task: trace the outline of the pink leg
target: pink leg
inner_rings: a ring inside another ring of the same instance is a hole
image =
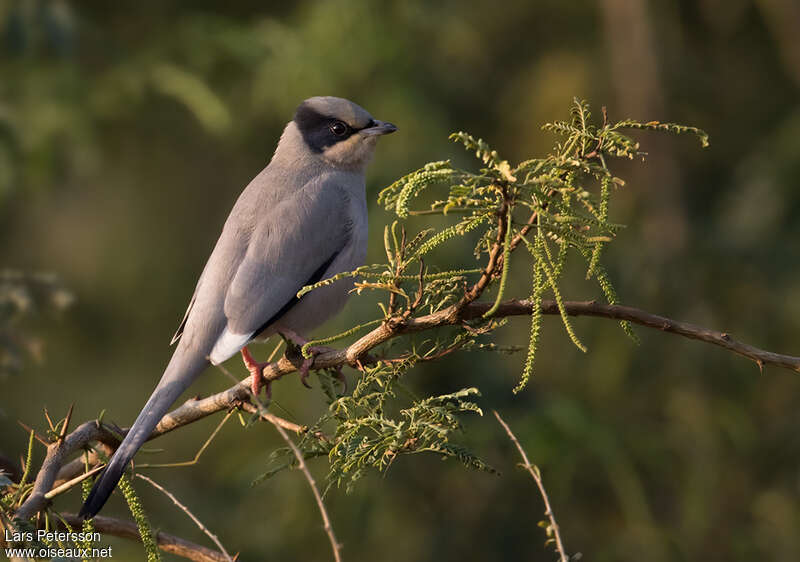
[[[270,363],[266,362],[257,362],[252,356],[247,346],[245,346],[241,351],[244,364],[250,373],[252,378],[251,385],[251,390],[256,399],[259,395],[261,386],[264,381],[263,370]],[[271,398],[271,382],[266,382],[265,389],[267,398]]]

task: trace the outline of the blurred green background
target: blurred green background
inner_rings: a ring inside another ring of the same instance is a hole
[[[381,228],[391,217],[373,204],[378,189],[427,161],[449,158],[472,167],[471,157],[446,140],[449,132],[462,129],[484,138],[511,161],[542,155],[554,141],[539,125],[565,116],[573,95],[607,107],[611,118],[676,121],[707,129],[712,146],[702,151],[694,139],[638,134],[650,156],[645,164],[614,164],[629,184],[612,200],[611,219],[628,224],[605,258],[623,303],[719,329],[766,349],[800,355],[800,4],[792,0],[600,1],[595,2],[458,0],[421,3],[397,1],[235,2],[5,0],[0,9],[0,267],[57,273],[77,299],[64,314],[33,313],[25,328],[46,342],[44,359],[0,380],[0,453],[17,460],[28,439],[15,420],[43,428],[42,406],[61,416],[75,402],[75,420],[91,419],[105,408],[107,419],[128,425],[140,409],[171,353],[168,344],[228,211],[244,185],[267,163],[283,126],[300,100],[313,95],[338,95],[353,99],[401,130],[382,142],[368,176],[373,261],[382,260]],[[547,318],[535,377],[525,392],[512,396],[524,357],[464,354],[412,370],[406,382],[420,394],[479,386],[484,410],[499,409],[542,470],[568,550],[592,560],[800,560],[800,381],[796,373],[765,368],[707,345],[641,329],[638,348],[610,320],[577,319],[576,329],[591,351],[584,355],[571,345],[557,318]],[[327,499],[346,560],[553,560],[537,524],[544,511],[532,481],[514,467],[519,459],[492,416],[469,419],[463,441],[502,472],[502,477],[472,472],[432,456],[403,457],[388,473],[362,480],[351,495],[335,489]],[[195,467],[149,472],[185,502],[243,560],[328,560],[331,556],[316,507],[301,475],[290,471],[251,489],[279,439],[265,424],[245,430],[231,421]],[[274,386],[275,400],[299,422],[313,421],[325,406],[320,392],[304,390],[292,376]],[[205,544],[207,540],[166,498],[137,484],[156,527]],[[156,463],[190,459],[217,422],[218,416],[158,440]],[[375,317],[374,302],[358,298],[319,334]],[[525,344],[529,323],[517,318],[499,333],[501,343]],[[228,387],[225,377],[210,370],[191,390],[206,394]],[[142,559],[139,546],[109,537],[118,561]],[[575,270],[566,299],[599,298]],[[517,269],[509,294],[526,297],[529,273],[524,265]],[[470,247],[453,244],[441,258],[471,265]],[[75,490],[56,503],[62,511],[76,511],[80,500]],[[103,513],[128,517],[116,494]],[[321,481],[327,466],[319,459],[311,467]]]

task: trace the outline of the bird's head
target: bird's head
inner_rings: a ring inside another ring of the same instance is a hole
[[[309,98],[298,107],[290,127],[294,125],[299,133],[306,148],[329,164],[338,167],[349,169],[364,169],[371,158],[379,136],[397,131],[396,125],[375,119],[362,107],[346,99],[326,96]]]

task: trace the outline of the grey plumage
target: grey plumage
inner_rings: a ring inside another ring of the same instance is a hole
[[[283,133],[269,165],[250,182],[235,204],[201,275],[185,316],[173,340],[178,344],[162,378],[81,509],[81,517],[91,517],[101,509],[130,461],[174,401],[208,365],[224,362],[256,337],[263,338],[285,329],[302,335],[325,321],[343,306],[352,283],[343,280],[310,293],[298,300],[295,295],[304,285],[360,266],[366,257],[367,221],[364,173],[379,136],[397,130],[393,125],[375,120],[362,107],[342,98],[318,97],[304,101]]]

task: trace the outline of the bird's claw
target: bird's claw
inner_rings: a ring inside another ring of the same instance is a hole
[[[312,389],[311,385],[307,381],[309,374],[310,368],[313,363],[315,358],[313,352],[310,357],[304,358],[303,362],[299,369],[299,374],[301,383],[307,388]]]
[[[301,383],[307,388],[312,388],[307,380],[312,366],[318,354],[332,351],[332,349],[324,346],[310,346],[307,351],[311,355],[308,357],[304,357],[303,362],[298,369]],[[348,387],[346,379],[342,371],[341,365],[340,365],[333,368],[336,372],[335,378],[341,382],[343,386],[343,393],[346,393]]]
[[[265,368],[270,364],[267,362],[259,362],[254,359],[250,353],[247,347],[241,350],[243,361],[245,366],[251,374],[251,391],[255,399],[259,396],[262,385],[264,386],[267,398],[271,400],[271,381],[266,380],[263,373]]]
[[[309,357],[304,357],[301,365],[299,369],[300,381],[306,387],[310,389],[311,387],[307,381],[310,369],[315,361],[317,355],[330,351],[330,348],[319,346],[309,346],[306,353],[310,353]]]
[[[302,355],[303,350],[302,347],[308,345],[309,341],[292,330],[284,329],[280,333],[286,342],[288,350],[292,354],[298,354],[302,357],[303,361],[298,370],[301,382],[305,387],[310,389],[311,387],[307,380],[309,375],[310,370],[318,354],[334,351],[332,348],[321,346],[309,346],[305,352],[309,354],[308,358]],[[347,382],[342,372],[342,366],[335,367],[337,380],[341,382],[344,388],[343,392],[347,392]]]

